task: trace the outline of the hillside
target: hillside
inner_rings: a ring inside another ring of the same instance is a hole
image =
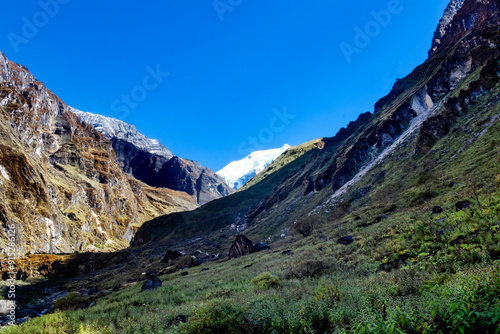
[[[142,225],[134,236],[131,247],[122,252],[94,255],[82,254],[52,265],[49,282],[36,280],[35,287],[42,288],[57,276],[59,289],[70,293],[56,304],[56,313],[35,318],[20,326],[4,329],[5,333],[67,332],[72,333],[498,333],[500,326],[500,61],[500,0],[452,0],[435,33],[428,59],[407,76],[397,81],[389,94],[377,102],[372,113],[364,113],[333,137],[317,139],[289,149],[235,193],[204,205],[196,210],[160,216]],[[242,243],[241,233],[260,245],[247,251]],[[141,291],[145,283],[157,282],[158,277],[163,283],[152,291]],[[238,249],[250,254],[237,256]],[[239,243],[229,251],[236,239]]]

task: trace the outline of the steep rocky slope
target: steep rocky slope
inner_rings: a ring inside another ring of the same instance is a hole
[[[450,24],[456,14],[462,6],[465,0],[452,0],[448,5],[445,10],[444,14],[439,23],[434,35],[432,43],[431,50],[429,50],[429,58],[432,54],[437,48],[446,34],[448,29],[450,28]]]
[[[27,68],[10,61],[0,52],[0,220],[3,227],[0,232],[0,248],[4,251],[7,242],[6,227],[14,225],[16,250],[18,255],[31,252],[50,253],[63,253],[86,250],[125,248],[137,228],[145,221],[161,214],[183,210],[194,209],[196,205],[191,198],[183,193],[164,189],[155,189],[132,178],[122,172],[110,142],[96,130],[76,117],[65,104],[30,73]]]
[[[466,113],[469,104],[498,83],[499,35],[498,14],[499,0],[484,1],[466,0],[457,12],[461,2],[453,1],[439,27],[436,36],[442,36],[438,44],[433,40],[433,51],[429,59],[404,78],[396,82],[390,93],[376,103],[373,114],[363,114],[334,137],[322,139],[290,149],[237,193],[224,199],[211,203],[193,212],[180,215],[176,214],[158,218],[143,225],[134,238],[134,245],[141,246],[151,242],[175,247],[182,238],[201,238],[198,244],[217,245],[221,242],[213,242],[220,233],[236,234],[244,230],[252,239],[272,241],[288,234],[289,229],[299,217],[312,214],[326,214],[335,210],[341,202],[353,203],[369,196],[373,185],[359,188],[360,181],[376,177],[371,174],[374,167],[386,162],[400,146],[413,147],[417,158],[430,152],[434,144],[449,133],[457,117]]]
[[[123,171],[129,174],[151,186],[162,187],[185,192],[194,198],[198,204],[204,204],[212,200],[226,196],[233,192],[223,179],[211,170],[194,161],[183,159],[173,155],[168,149],[156,140],[150,139],[138,132],[135,127],[122,121],[99,115],[72,109],[73,112],[85,122],[93,126],[107,138],[111,141],[121,167]]]

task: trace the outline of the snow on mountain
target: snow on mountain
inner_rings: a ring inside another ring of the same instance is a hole
[[[253,152],[242,160],[232,162],[216,173],[223,178],[229,186],[235,189],[239,189],[246,183],[270,164],[290,147],[287,143],[281,148]]]
[[[82,111],[72,108],[69,109],[85,122],[93,126],[108,139],[111,140],[114,138],[121,139],[131,143],[140,149],[144,150],[152,154],[158,155],[170,159],[174,156],[170,150],[169,150],[157,140],[151,139],[140,133],[138,131],[135,126],[131,125],[120,120],[100,115]]]

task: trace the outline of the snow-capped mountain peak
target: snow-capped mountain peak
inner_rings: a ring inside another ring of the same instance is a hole
[[[239,189],[247,182],[264,169],[283,153],[291,147],[286,143],[282,148],[258,151],[253,152],[241,160],[232,162],[216,173],[223,178],[229,186],[235,189]]]

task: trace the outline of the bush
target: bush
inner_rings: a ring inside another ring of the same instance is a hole
[[[500,174],[496,176],[496,183],[497,187],[500,187]]]
[[[342,218],[348,214],[351,208],[351,203],[348,201],[344,201],[340,203],[339,203],[334,210],[330,212],[329,219],[330,221],[334,221],[342,219]]]
[[[316,289],[314,293],[316,301],[325,301],[331,305],[340,300],[341,297],[340,292],[339,284],[336,282],[329,282],[322,279],[319,285]]]
[[[436,294],[429,302],[431,313],[434,317],[434,322],[438,330],[447,331],[451,329],[453,332],[460,333],[472,332],[477,333],[498,333],[500,321],[500,303],[498,299],[500,292],[500,280],[497,267],[479,270],[475,269],[457,274],[455,279],[435,288]]]
[[[319,277],[325,273],[328,269],[328,265],[324,261],[318,260],[304,260],[294,264],[289,269],[285,276],[287,279],[292,278],[297,278],[301,279],[313,277]]]
[[[71,292],[67,294],[67,295],[56,300],[54,306],[56,310],[75,310],[80,304],[84,302],[83,298],[79,296],[77,292]]]
[[[185,269],[193,267],[197,265],[198,264],[195,260],[191,255],[186,255],[176,260],[176,268],[179,269]]]
[[[296,223],[292,226],[292,231],[296,233],[298,233],[304,237],[308,237],[309,236],[316,230],[319,220],[319,216],[317,215],[313,215],[311,216],[307,216],[299,218]]]
[[[239,306],[220,301],[215,301],[199,309],[193,317],[189,320],[187,332],[191,334],[229,334],[244,333],[244,324],[243,309]]]
[[[281,286],[281,283],[278,277],[274,276],[270,273],[268,272],[264,272],[259,275],[253,279],[251,281],[252,284],[256,286],[260,289],[266,290],[272,288]]]

